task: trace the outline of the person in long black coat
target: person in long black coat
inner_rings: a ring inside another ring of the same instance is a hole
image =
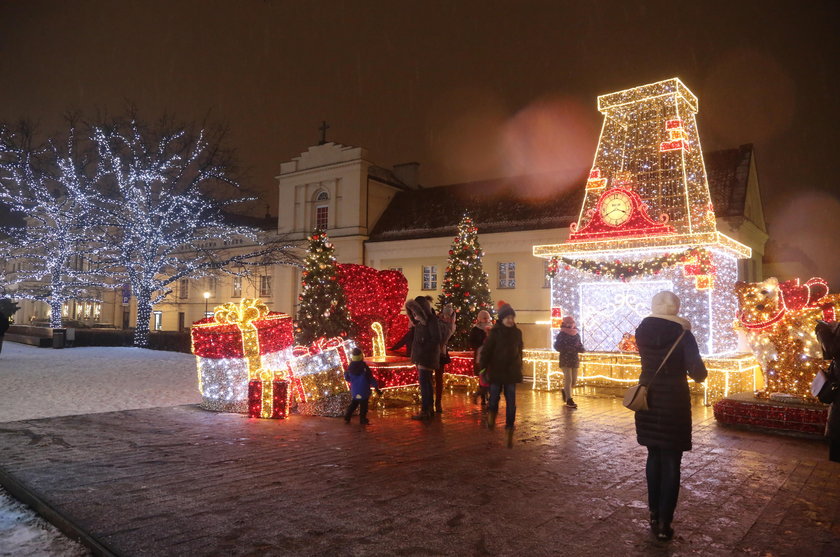
[[[505,424],[508,446],[512,446],[512,439],[516,410],[516,384],[523,381],[522,370],[523,342],[521,330],[515,326],[515,312],[511,306],[505,303],[499,309],[497,322],[490,331],[481,351],[480,358],[480,367],[485,370],[490,384],[490,396],[488,406],[487,424],[490,429],[494,428],[501,393],[504,392],[506,409],[506,420]]]
[[[825,373],[825,383],[816,396],[823,403],[830,404],[825,434],[829,441],[829,460],[840,463],[840,323],[836,322],[829,323],[824,321],[818,321],[815,331],[823,352],[823,359],[831,360],[830,367],[825,372],[821,371],[817,373]]]
[[[2,351],[2,345],[4,336],[6,332],[10,326],[9,317],[4,314],[6,313],[0,312],[0,351]]]
[[[437,316],[435,315],[427,298],[419,296],[413,300],[409,300],[406,304],[407,315],[413,324],[414,333],[411,350],[411,360],[416,365],[418,372],[418,378],[421,394],[421,412],[411,419],[425,420],[433,418],[433,396],[432,373],[440,366],[441,346],[442,336]]]
[[[648,386],[648,410],[635,412],[635,423],[638,443],[648,448],[646,472],[651,529],[660,541],[673,538],[672,522],[680,488],[680,465],[683,452],[692,450],[691,429],[691,401],[687,375],[697,382],[706,380],[707,371],[701,358],[696,340],[690,331],[690,323],[678,316],[680,300],[674,293],[665,291],[654,295],[652,302],[652,314],[644,319],[636,330],[636,341],[639,349],[642,371],[638,383]],[[675,348],[658,373],[655,373],[674,344]]]

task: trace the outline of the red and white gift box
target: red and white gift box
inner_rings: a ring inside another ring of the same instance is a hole
[[[256,314],[257,319],[247,319],[231,322],[219,318],[222,305],[214,318],[206,318],[195,323],[191,329],[192,351],[196,355],[199,387],[202,397],[202,407],[216,411],[237,412],[248,412],[248,386],[250,380],[265,378],[253,376],[257,370],[285,370],[294,345],[292,318],[286,314],[264,310]]]

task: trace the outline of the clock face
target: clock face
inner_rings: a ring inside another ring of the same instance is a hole
[[[631,201],[628,195],[622,192],[614,192],[606,195],[603,200],[600,211],[602,219],[608,224],[614,226],[619,226],[629,219],[632,211]]]

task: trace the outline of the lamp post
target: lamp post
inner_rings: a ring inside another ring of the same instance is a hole
[[[208,301],[211,294],[208,290],[203,293],[203,296],[205,300],[205,310],[204,314],[205,318],[208,317]]]

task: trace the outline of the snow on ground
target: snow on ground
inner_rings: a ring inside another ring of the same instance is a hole
[[[198,391],[195,357],[187,354],[120,347],[85,347],[62,349],[40,348],[4,341],[0,355],[0,422],[60,416],[198,403],[201,399]],[[52,526],[0,489],[0,556],[51,556],[72,557],[90,554],[86,549],[67,538]]]
[[[198,389],[195,357],[189,354],[124,347],[84,347],[63,349],[41,348],[4,341],[0,361],[0,422],[49,417],[197,403],[201,401]]]
[[[8,556],[51,557],[55,556],[68,557],[79,557],[91,555],[88,549],[64,536],[50,524],[38,517],[35,513],[0,489],[0,556]]]

